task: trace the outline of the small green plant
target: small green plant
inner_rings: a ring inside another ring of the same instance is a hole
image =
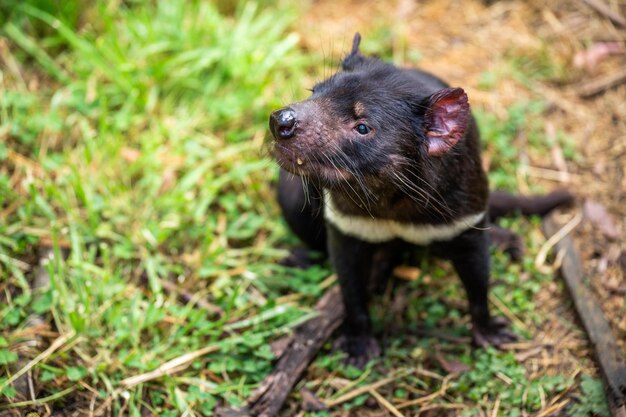
[[[579,398],[579,402],[571,407],[568,412],[571,417],[589,417],[593,416],[608,417],[611,415],[608,405],[602,382],[598,379],[587,375],[582,375],[581,390],[582,392]]]
[[[509,72],[511,76],[524,85],[531,88],[539,82],[563,82],[567,80],[569,74],[563,61],[558,59],[554,51],[550,49],[548,44],[543,42],[539,47],[535,48],[511,50],[508,54],[509,62]]]
[[[471,370],[461,376],[456,387],[457,391],[480,404],[492,404],[498,397],[502,406],[509,410],[519,410],[536,411],[541,408],[541,394],[550,394],[564,390],[572,383],[562,376],[550,377],[545,376],[535,380],[529,380],[524,367],[517,361],[512,353],[504,353],[498,352],[493,349],[487,349],[476,353],[471,362]]]
[[[540,121],[540,115],[543,109],[543,103],[536,101],[532,102],[521,102],[507,109],[506,119],[500,120],[493,114],[484,112],[480,109],[475,109],[474,113],[477,119],[481,134],[485,154],[491,157],[491,168],[489,173],[490,187],[494,189],[516,190],[517,186],[516,173],[520,166],[519,151],[521,147],[525,147],[525,142],[520,143],[518,138],[543,135],[543,125]]]

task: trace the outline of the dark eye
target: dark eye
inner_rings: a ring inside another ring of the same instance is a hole
[[[369,133],[371,129],[366,125],[362,123],[359,123],[355,128],[355,129],[359,134],[364,135],[368,134]]]

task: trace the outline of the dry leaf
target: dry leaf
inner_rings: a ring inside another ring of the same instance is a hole
[[[141,155],[140,151],[136,149],[127,147],[125,147],[121,149],[121,154],[122,158],[128,162],[135,162]]]
[[[397,277],[409,281],[413,281],[418,279],[421,275],[421,271],[419,268],[408,266],[399,266],[393,269],[393,274]]]
[[[462,363],[450,360],[445,359],[441,353],[438,350],[435,356],[437,360],[441,366],[447,373],[452,374],[462,373],[467,371],[471,368],[469,366]]]

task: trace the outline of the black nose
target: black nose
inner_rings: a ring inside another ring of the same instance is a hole
[[[291,108],[286,106],[286,108],[273,112],[270,116],[269,123],[271,132],[275,139],[288,139],[294,136],[296,124],[296,112]]]

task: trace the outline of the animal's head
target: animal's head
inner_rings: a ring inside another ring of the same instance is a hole
[[[446,157],[463,138],[470,118],[470,112],[467,96],[461,88],[439,88],[440,82],[431,76],[401,69],[377,59],[363,56],[359,50],[360,36],[357,32],[350,54],[343,60],[342,71],[315,85],[309,98],[276,111],[270,115],[269,124],[274,140],[273,145],[274,155],[280,165],[289,172],[318,180],[323,186],[331,188],[337,184],[364,179],[371,181],[384,180],[406,164],[429,166],[434,160]]]

